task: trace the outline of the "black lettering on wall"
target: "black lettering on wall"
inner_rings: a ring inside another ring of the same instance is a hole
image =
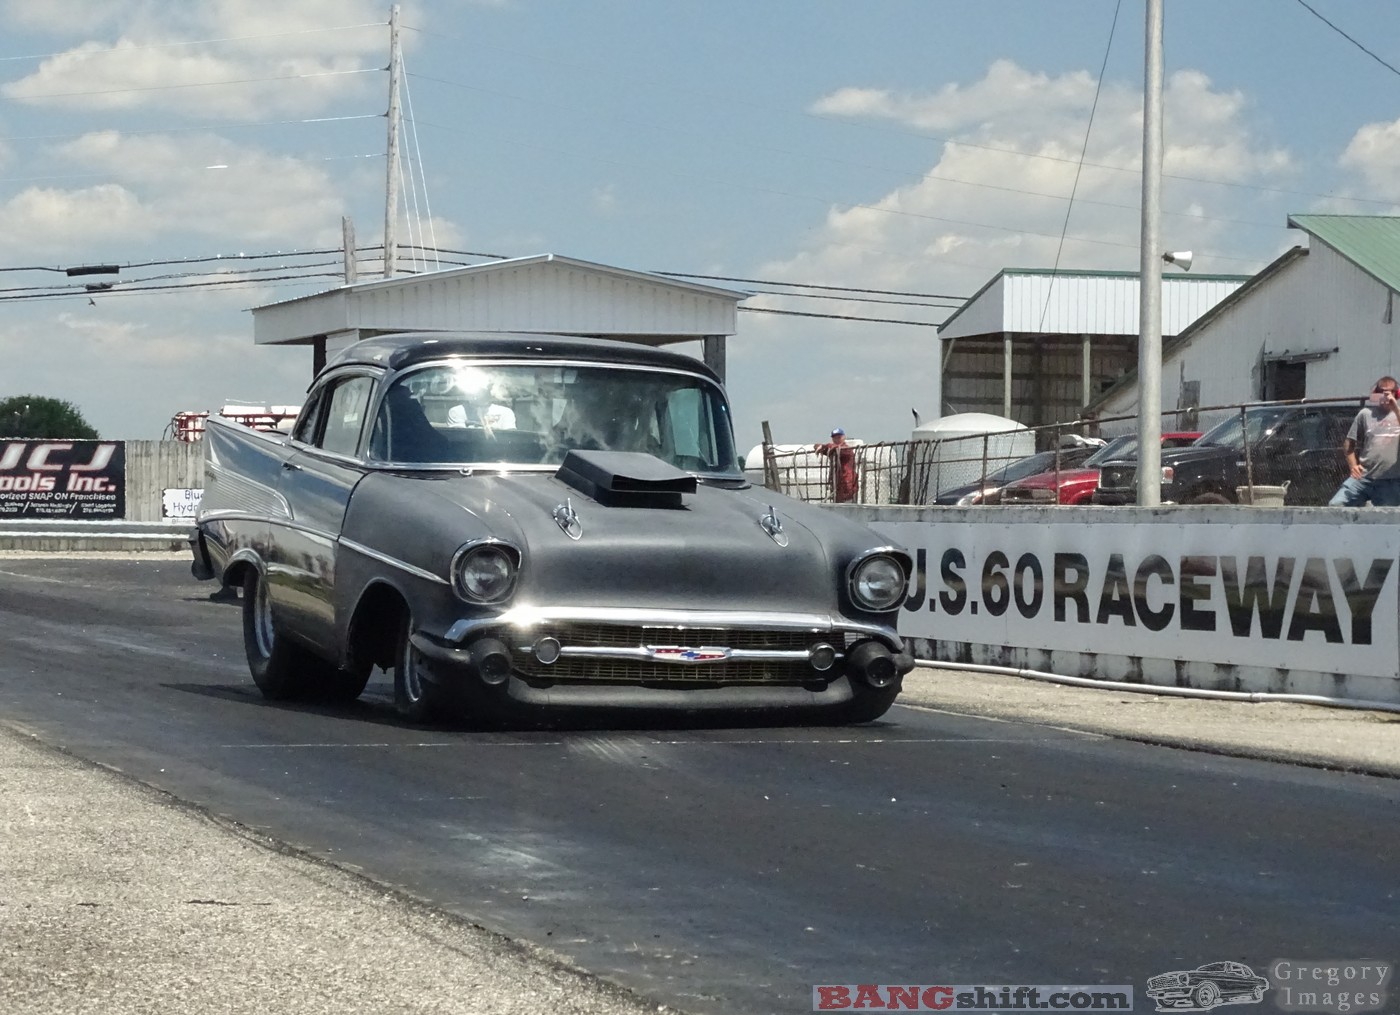
[[[1168,561],[1160,555],[1153,554],[1143,560],[1136,571],[1133,588],[1133,597],[1138,617],[1147,629],[1154,632],[1162,631],[1169,626],[1175,614],[1176,606],[1169,598],[1159,610],[1153,610],[1148,603],[1147,594],[1147,584],[1150,577],[1156,576],[1163,585],[1170,586],[1176,582]]]
[[[1184,556],[1180,558],[1179,601],[1180,626],[1183,630],[1210,631],[1216,630],[1216,617],[1214,611],[1199,608],[1199,604],[1209,604],[1212,594],[1212,585],[1199,579],[1213,577],[1217,572],[1217,562],[1214,556]]]
[[[1295,601],[1286,639],[1293,641],[1302,641],[1307,631],[1321,631],[1327,643],[1342,643],[1344,639],[1336,613],[1336,606],[1325,561],[1321,558],[1309,558],[1306,563]]]
[[[963,553],[954,547],[944,551],[940,565],[940,574],[945,590],[939,594],[938,600],[943,610],[952,615],[958,615],[964,608],[967,601],[966,582],[960,571],[966,567],[966,559]]]
[[[1101,592],[1096,619],[1097,624],[1106,624],[1111,616],[1118,616],[1126,627],[1136,627],[1136,619],[1133,612],[1132,594],[1125,567],[1123,556],[1115,553],[1110,556]]]
[[[1066,601],[1073,601],[1076,606],[1076,623],[1089,623],[1089,606],[1086,591],[1089,578],[1088,560],[1080,553],[1055,553],[1053,561],[1053,596],[1054,618],[1056,622],[1064,622],[1066,618]],[[1074,576],[1072,581],[1069,576],[1072,571]]]
[[[988,554],[982,571],[982,601],[989,613],[999,617],[1005,613],[1011,601],[1010,585],[1006,572],[1010,565],[1009,560],[1005,553],[998,550]]]
[[[1221,557],[1219,563],[1226,604],[1232,632],[1237,637],[1247,637],[1251,634],[1253,613],[1258,612],[1262,637],[1272,639],[1279,639],[1286,611],[1295,560],[1291,557],[1280,557],[1272,583],[1268,580],[1266,560],[1261,555],[1248,558],[1244,583],[1239,582],[1237,559],[1233,557]]]
[[[923,547],[915,550],[913,574],[911,576],[910,590],[904,602],[904,610],[917,611],[923,608],[926,592],[926,574],[927,552]]]
[[[1376,602],[1395,561],[1388,558],[1377,558],[1372,561],[1364,584],[1358,584],[1354,563],[1348,558],[1333,559],[1333,565],[1345,596],[1351,616],[1351,644],[1356,645],[1370,645],[1372,641],[1372,616]]]
[[[1029,619],[1037,615],[1044,597],[1043,569],[1037,557],[1031,553],[1025,553],[1017,561],[1013,578],[1013,593],[1018,610],[1023,617]],[[1026,578],[1028,574],[1031,580],[1029,597],[1025,592]]]

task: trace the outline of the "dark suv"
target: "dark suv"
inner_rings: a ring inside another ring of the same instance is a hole
[[[1348,427],[1360,408],[1359,403],[1253,406],[1214,427],[1189,447],[1161,451],[1161,503],[1237,503],[1236,488],[1248,485],[1251,465],[1254,486],[1287,486],[1286,505],[1325,505],[1346,476],[1346,465],[1340,449]],[[1092,503],[1111,505],[1134,504],[1137,500],[1137,463],[1131,460],[1104,464]]]

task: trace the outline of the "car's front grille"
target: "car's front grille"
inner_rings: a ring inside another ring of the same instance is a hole
[[[1099,485],[1100,489],[1130,489],[1135,486],[1136,472],[1136,466],[1107,466],[1102,470]]]
[[[597,624],[567,624],[534,628],[519,646],[523,650],[545,636],[555,638],[567,652],[551,665],[539,662],[530,651],[516,652],[515,669],[527,679],[564,683],[586,683],[593,682],[667,684],[690,686],[705,684],[801,684],[821,677],[806,660],[726,660],[696,664],[643,658],[602,658],[567,655],[569,648],[640,648],[652,646],[803,652],[831,637],[825,633],[783,630],[655,627]]]
[[[547,636],[556,638],[562,645],[584,647],[640,647],[646,645],[718,646],[733,649],[778,650],[804,650],[823,638],[821,634],[806,631],[688,627],[684,628],[580,623],[536,628],[530,632],[531,641]]]

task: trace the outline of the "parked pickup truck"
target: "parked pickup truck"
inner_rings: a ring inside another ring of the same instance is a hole
[[[1254,486],[1286,486],[1286,505],[1325,505],[1346,476],[1346,466],[1340,449],[1347,429],[1359,408],[1359,402],[1339,404],[1261,405],[1250,407],[1212,428],[1191,446],[1161,451],[1161,503],[1220,504],[1240,502],[1237,488],[1249,485],[1251,474]],[[1122,461],[1104,465],[1092,502],[1109,506],[1137,503],[1138,462]]]

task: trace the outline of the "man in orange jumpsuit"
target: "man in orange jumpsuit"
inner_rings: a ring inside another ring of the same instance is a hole
[[[834,494],[834,500],[839,503],[856,501],[858,483],[855,462],[854,448],[847,444],[844,428],[836,427],[831,433],[831,442],[813,445],[815,451],[828,457],[831,463],[831,477],[830,486]]]

